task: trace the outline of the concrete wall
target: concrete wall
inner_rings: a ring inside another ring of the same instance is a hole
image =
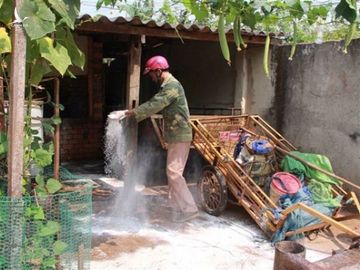
[[[293,61],[286,60],[290,51],[289,47],[278,48],[277,55],[278,66],[276,79],[277,109],[278,121],[281,121],[281,131],[291,142],[300,147],[302,151],[323,154],[329,157],[332,163],[335,173],[351,180],[360,185],[360,75],[360,40],[356,40],[351,43],[347,56],[342,51],[341,43],[331,42],[318,45],[308,45],[298,46],[296,54]]]
[[[237,104],[241,104],[242,111],[247,114],[258,114],[271,124],[275,124],[274,105],[275,89],[271,78],[273,77],[273,70],[271,74],[270,78],[266,77],[263,68],[263,56],[264,46],[247,46],[249,47],[242,51],[236,56],[237,78],[235,102]],[[272,70],[275,65],[271,64]],[[271,51],[269,55],[272,55]]]
[[[189,107],[193,109],[193,113],[200,112],[202,108],[231,108],[234,106],[235,84],[236,72],[235,65],[228,66],[222,56],[218,42],[211,42],[195,41],[185,40],[183,44],[179,39],[173,39],[165,41],[163,46],[149,50],[143,50],[143,62],[145,63],[148,58],[157,54],[163,55],[169,60],[170,70],[184,86],[189,105]],[[142,77],[141,90],[141,95],[142,103],[156,93],[150,89],[154,86],[149,83],[149,78]],[[235,51],[233,47],[232,54],[234,60]]]
[[[216,108],[228,108],[233,107],[234,95],[235,73],[234,66],[229,66],[223,58],[219,46],[217,42],[198,42],[185,41],[185,44],[174,46],[170,56],[172,60],[176,64],[173,71],[182,78],[184,85],[188,90],[187,94],[190,107],[200,108],[205,106]]]

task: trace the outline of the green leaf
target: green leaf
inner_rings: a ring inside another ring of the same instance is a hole
[[[198,2],[195,0],[191,0],[189,1],[183,1],[184,6],[191,12],[195,15],[196,19],[199,21],[203,21],[209,16],[209,12],[207,8],[205,3],[199,2]]]
[[[55,130],[53,126],[49,123],[43,122],[42,125],[44,129],[44,132],[47,134],[53,135],[54,134],[54,130]]]
[[[54,125],[58,125],[61,124],[61,118],[59,117],[54,116],[51,118]]]
[[[27,38],[27,42],[26,61],[29,63],[34,64],[37,59],[41,58],[39,51],[38,41],[32,40],[28,37]]]
[[[32,138],[28,137],[25,137],[24,140],[24,145],[25,147],[31,145],[32,141]]]
[[[60,255],[65,251],[68,246],[69,245],[64,242],[59,240],[58,240],[54,242],[53,247],[53,248],[55,255]]]
[[[27,207],[25,210],[25,216],[29,218],[29,217],[33,216],[35,220],[44,220],[45,218],[44,212],[42,208],[43,207],[38,207],[34,205],[30,206],[32,207]]]
[[[25,30],[27,34],[32,40],[40,38],[51,32],[55,31],[55,17],[51,10],[47,7],[45,3],[38,1],[34,2],[28,1],[24,1],[19,11],[19,15],[23,20],[23,25]]]
[[[2,4],[0,10],[0,20],[3,24],[7,25],[11,23],[12,21],[13,9],[14,11],[13,5],[13,1],[11,0],[2,0]]]
[[[356,8],[352,4],[351,0],[341,0],[341,2],[335,7],[336,18],[341,17],[342,17],[345,19],[350,23],[352,23],[356,20],[357,14]]]
[[[304,15],[304,11],[300,2],[300,0],[297,0],[290,8],[290,14],[294,17],[299,19]]]
[[[8,152],[8,144],[7,137],[6,133],[2,132],[0,134],[0,155],[4,154]]]
[[[48,142],[43,145],[43,148],[53,153],[54,151],[54,145],[52,141]]]
[[[37,175],[35,178],[35,180],[38,186],[44,187],[45,185],[44,176],[42,175]]]
[[[37,186],[36,185],[35,189],[39,198],[44,199],[46,198],[48,194],[47,193],[45,187]]]
[[[40,149],[33,150],[31,153],[31,157],[35,160],[36,164],[42,167],[45,167],[51,164],[52,162],[52,155],[54,154],[44,149],[40,148]]]
[[[75,42],[72,34],[70,30],[69,29],[59,28],[61,29],[57,29],[56,36],[56,40],[65,47],[67,48],[68,52],[68,53],[73,64],[77,66],[82,69],[84,69],[83,68],[85,64],[85,54],[80,50]]]
[[[9,36],[5,28],[4,27],[0,27],[0,54],[11,52],[11,41]]]
[[[80,6],[80,0],[48,0],[52,8],[58,13],[61,18],[60,23],[63,22],[69,27],[74,30],[74,25],[75,21],[79,14]]]
[[[53,178],[50,178],[47,182],[46,187],[49,193],[52,194],[60,190],[62,186],[62,184],[57,180]]]
[[[326,18],[328,13],[328,9],[326,7],[322,6],[318,7],[317,7],[310,9],[307,15],[309,24],[311,25],[316,22],[317,18],[327,19]]]
[[[56,234],[60,229],[60,224],[58,222],[52,221],[48,221],[46,225],[41,228],[38,235],[41,236],[48,236]]]
[[[34,85],[38,85],[41,81],[44,75],[45,75],[52,71],[48,63],[48,62],[43,59],[37,59],[35,63],[32,67],[30,74],[29,83]]]
[[[8,150],[7,142],[5,143],[1,143],[0,146],[0,155],[5,154],[9,151]]]
[[[163,3],[163,5],[161,9],[166,15],[167,13],[167,22],[171,24],[176,24],[177,22],[176,16],[175,15],[170,7],[169,1],[168,0],[164,0]]]
[[[27,216],[27,218],[31,217],[32,211],[31,207],[27,207],[25,210],[24,214],[26,218]]]
[[[57,43],[55,47],[53,45],[54,41],[50,38],[49,37],[45,37],[39,40],[38,39],[40,50],[40,52],[41,56],[48,60],[61,75],[63,75],[67,69],[71,64],[71,60],[68,53],[67,49],[63,46],[61,44]]]
[[[98,0],[96,4],[96,8],[97,10],[100,9],[104,2],[104,0]]]
[[[277,24],[279,19],[275,14],[272,14],[265,16],[262,21],[262,23],[265,27],[266,28],[270,27]]]
[[[44,212],[42,208],[43,207],[36,207],[35,209],[34,207],[32,214],[34,215],[34,219],[37,220],[44,220],[45,218]]]
[[[55,267],[56,262],[56,258],[54,257],[48,257],[44,259],[42,263],[43,268],[44,267],[49,267],[54,269]],[[47,269],[49,268],[45,268]]]
[[[242,18],[242,23],[243,21],[244,25],[246,25],[252,29],[254,29],[256,24],[258,21],[258,15],[257,17],[255,12],[255,14],[251,12],[248,13],[245,13]],[[259,15],[258,12],[257,14]]]
[[[40,18],[45,21],[55,22],[56,20],[55,14],[51,11],[51,9],[47,6],[43,0],[34,0],[34,1],[37,5],[38,11],[37,9],[36,15]]]

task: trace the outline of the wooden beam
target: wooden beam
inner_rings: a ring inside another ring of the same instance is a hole
[[[360,236],[360,233],[354,230],[353,230],[345,225],[342,224],[316,210],[302,203],[299,203],[299,208],[306,211],[307,212],[332,226],[336,227],[340,230],[351,235],[351,236],[358,237]]]
[[[283,211],[282,213],[286,216],[291,212],[297,209],[301,209],[315,217],[318,218],[325,224],[331,225],[338,228],[340,230],[354,237],[356,237],[360,236],[360,233],[357,232],[348,227],[349,226],[344,225],[332,218],[302,203],[296,203]]]
[[[141,56],[142,48],[140,38],[140,36],[134,36],[131,40],[129,50],[129,61],[128,65],[127,84],[127,108],[132,109],[138,106],[139,104],[140,81],[141,71]]]
[[[218,36],[217,32],[205,31],[201,31],[181,30],[175,31],[175,29],[166,29],[159,27],[147,27],[146,25],[138,26],[134,26],[130,24],[119,24],[115,22],[104,22],[98,21],[96,22],[86,22],[77,27],[76,31],[80,33],[105,33],[135,35],[143,35],[156,37],[169,38],[178,38],[194,40],[211,41],[218,41]],[[261,35],[252,35],[254,34],[243,33],[242,37],[245,43],[250,44],[265,44],[265,36]],[[281,45],[281,40],[274,38],[271,39],[271,44],[276,45]],[[228,33],[227,36],[229,42],[234,42],[234,38],[232,33]]]

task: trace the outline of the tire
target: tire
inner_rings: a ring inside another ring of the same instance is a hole
[[[216,167],[208,165],[204,167],[202,172],[202,176],[198,183],[198,193],[201,205],[205,212],[211,215],[217,216],[220,215],[225,208],[227,204],[228,198],[226,182],[224,177],[220,171]]]

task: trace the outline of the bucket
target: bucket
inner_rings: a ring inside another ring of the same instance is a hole
[[[37,131],[36,137],[37,135],[40,139],[41,144],[44,140],[44,136],[43,127],[41,120],[43,117],[43,106],[44,102],[43,101],[39,101],[33,100],[31,106],[31,115],[32,119],[31,120],[31,129]],[[4,110],[5,114],[8,114],[9,101],[5,101],[4,104]],[[25,101],[24,108],[24,114],[26,114],[27,107],[27,103]]]
[[[275,244],[275,256],[274,261],[273,270],[285,270],[290,269],[295,270],[306,269],[311,269],[306,267],[310,263],[305,260],[306,250],[304,246],[296,242],[292,241],[282,241]],[[311,268],[312,270],[316,268]]]
[[[281,196],[287,194],[293,195],[294,194],[301,188],[301,183],[299,179],[295,176],[287,172],[277,172],[272,176],[270,188],[270,198],[273,202],[277,204],[280,197]]]

